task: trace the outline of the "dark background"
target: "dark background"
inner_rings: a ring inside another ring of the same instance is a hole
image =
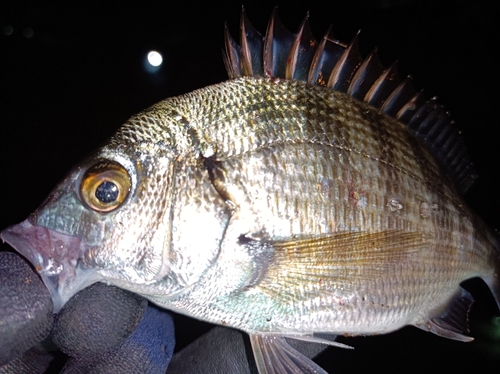
[[[99,4],[90,5],[80,1],[59,5],[50,2],[9,0],[0,4],[0,229],[22,220],[39,205],[56,183],[72,166],[105,140],[131,115],[164,98],[223,81],[226,77],[222,61],[223,25],[226,20],[233,35],[237,35],[241,2],[154,2]],[[500,106],[498,59],[500,7],[495,1],[356,0],[305,1],[298,6],[281,1],[245,2],[245,7],[254,26],[264,32],[274,5],[278,5],[280,18],[291,31],[295,31],[306,12],[310,10],[310,23],[318,40],[331,22],[336,37],[347,42],[361,29],[361,46],[364,56],[377,45],[383,63],[387,65],[398,59],[401,76],[412,74],[416,88],[424,88],[428,98],[439,94],[439,101],[450,110],[463,134],[480,178],[465,196],[471,206],[492,228],[500,228],[499,167],[500,158],[498,110]],[[467,373],[497,373],[500,368],[500,323],[494,328],[493,317],[499,314],[489,294],[478,281],[468,285],[477,301],[472,311],[471,330],[477,341],[467,344],[451,341],[409,327],[387,336],[342,339],[357,348],[353,351],[330,349],[318,359],[327,370],[339,373],[357,373],[372,370],[388,373],[411,371]],[[180,347],[209,326],[178,316],[177,330]],[[143,61],[150,48],[162,52],[165,62],[161,70],[154,75],[145,71]]]

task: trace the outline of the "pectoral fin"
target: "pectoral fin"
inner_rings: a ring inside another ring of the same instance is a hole
[[[259,373],[264,373],[269,374],[273,373],[278,374],[297,374],[301,373],[310,374],[329,374],[309,358],[295,349],[286,341],[284,337],[280,335],[260,334],[251,334],[250,338],[256,364]]]
[[[302,293],[308,293],[309,297],[317,296],[323,293],[330,293],[335,289],[347,289],[386,277],[399,266],[410,261],[412,256],[417,256],[429,243],[420,232],[408,232],[400,230],[387,231],[374,233],[360,232],[347,232],[313,238],[301,238],[284,241],[278,241],[270,243],[274,250],[273,257],[258,285],[261,290],[283,301],[289,298],[293,299],[297,293],[296,288],[300,288]]]
[[[423,330],[428,331],[440,336],[459,341],[468,342],[474,340],[473,338],[463,334],[468,332],[468,316],[473,300],[472,296],[464,289],[461,288],[454,297],[452,302],[445,311],[441,313],[438,317],[433,318],[426,322],[421,324],[415,324],[415,326]]]

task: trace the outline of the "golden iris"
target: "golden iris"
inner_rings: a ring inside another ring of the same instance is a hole
[[[129,174],[123,166],[113,161],[104,161],[94,165],[87,170],[84,175],[80,187],[80,194],[85,203],[92,209],[101,212],[109,212],[119,207],[125,200],[129,193],[131,186],[131,180]]]

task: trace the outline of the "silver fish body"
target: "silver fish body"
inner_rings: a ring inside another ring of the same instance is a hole
[[[410,324],[446,337],[467,341],[462,324],[446,318],[452,309],[465,317],[472,297],[458,285],[464,280],[482,276],[498,299],[498,271],[500,264],[497,239],[465,205],[452,178],[448,177],[432,152],[405,124],[347,93],[293,79],[249,76],[236,78],[161,102],[127,120],[109,142],[78,166],[61,183],[38,210],[24,222],[3,231],[1,237],[34,263],[51,292],[57,310],[80,289],[101,280],[140,294],[158,305],[199,319],[240,329],[250,334],[258,367],[263,371],[282,372],[265,358],[288,347],[282,336],[311,341],[328,342],[316,333],[354,335],[387,333]],[[312,363],[295,364],[302,371],[320,370]]]
[[[178,276],[172,293],[182,292],[175,302],[164,296],[153,298],[157,303],[184,311],[187,304],[190,315],[250,331],[324,331],[353,334],[389,331],[405,324],[426,323],[430,313],[447,305],[462,279],[492,274],[495,252],[490,251],[495,240],[470,212],[450,185],[443,184],[439,168],[425,149],[410,136],[403,125],[383,117],[370,107],[323,88],[311,88],[302,83],[267,79],[241,78],[158,104],[125,125],[111,143],[125,144],[139,127],[163,139],[176,138],[176,144],[186,144],[185,150],[175,150],[181,163],[166,159],[164,165],[147,179],[166,179],[173,191],[161,193],[172,197],[166,227],[170,227],[169,270]],[[224,107],[221,112],[203,104],[224,94]],[[165,112],[172,114],[167,135],[159,124],[165,121]],[[187,132],[175,120],[193,124]],[[185,134],[171,133],[171,126]],[[144,140],[134,135],[134,144]],[[200,112],[186,112],[195,106]],[[168,177],[162,171],[171,168]],[[207,314],[207,305],[214,309]],[[245,113],[242,118],[233,113]]]

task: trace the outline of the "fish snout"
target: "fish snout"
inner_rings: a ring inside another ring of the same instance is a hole
[[[90,268],[86,268],[82,260],[87,249],[85,244],[81,238],[61,233],[42,226],[33,225],[29,218],[20,223],[9,227],[0,233],[0,238],[11,246],[31,263],[40,276],[51,295],[54,306],[54,312],[58,312],[72,296],[84,288],[100,280],[100,278],[96,271]]]

